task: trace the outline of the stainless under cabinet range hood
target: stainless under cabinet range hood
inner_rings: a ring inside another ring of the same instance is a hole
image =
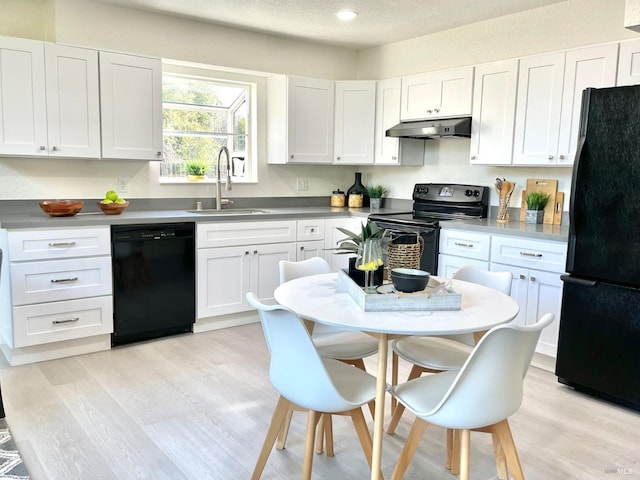
[[[457,118],[452,118],[420,121],[402,122],[386,131],[386,137],[415,138],[425,139],[432,138],[457,137],[465,137],[467,138],[471,136],[471,117],[461,117]]]

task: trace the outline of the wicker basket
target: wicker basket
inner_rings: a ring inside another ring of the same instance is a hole
[[[411,244],[397,244],[392,242],[388,244],[387,268],[385,270],[385,279],[388,279],[388,274],[391,268],[409,268],[420,269],[420,260],[424,246],[424,242],[421,236],[417,236],[418,242]]]

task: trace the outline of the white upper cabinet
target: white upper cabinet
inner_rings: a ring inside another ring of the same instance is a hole
[[[516,97],[518,77],[518,60],[514,59],[475,66],[470,153],[470,164],[502,165],[511,164],[512,160]]]
[[[95,50],[65,46],[18,38],[0,37],[0,154],[11,155],[100,158],[100,125],[99,110],[98,55]]]
[[[374,141],[376,94],[376,81],[336,81],[335,86],[335,106],[334,163],[341,165],[351,165],[374,164]]]
[[[161,160],[163,143],[162,134],[162,67],[160,59],[100,51],[100,90],[102,129],[102,154],[103,158],[124,159]]]
[[[473,87],[473,67],[462,68],[423,74],[407,76],[402,78],[401,112],[400,116],[403,121],[471,115]]]
[[[327,80],[287,76],[274,76],[268,78],[268,163],[273,164],[299,163],[306,164],[332,164],[334,145],[334,82]]]
[[[96,158],[100,158],[100,119],[98,65],[98,51],[52,44],[45,44],[46,88],[49,156]]]
[[[43,42],[18,38],[0,37],[0,153],[4,155],[47,155],[47,118],[45,90],[44,57]]]
[[[375,164],[384,165],[397,165],[400,163],[399,150],[399,139],[392,137],[386,137],[386,130],[396,125],[400,122],[401,91],[401,78],[395,78],[377,82],[376,95],[375,149]]]
[[[520,63],[514,144],[513,165],[572,166],[574,160],[581,107],[582,91],[588,87],[606,87],[615,85],[617,61],[617,44],[607,44],[556,53],[523,58]]]
[[[619,47],[619,60],[616,85],[621,86],[640,84],[640,39],[631,40],[620,42]]]

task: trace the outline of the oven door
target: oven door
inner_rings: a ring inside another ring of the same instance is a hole
[[[387,229],[391,234],[393,241],[397,243],[416,243],[416,236],[419,235],[422,239],[424,243],[423,251],[420,260],[420,269],[433,274],[437,274],[437,268],[439,245],[439,227],[436,225],[401,225],[393,222],[375,219],[374,222],[381,228]]]

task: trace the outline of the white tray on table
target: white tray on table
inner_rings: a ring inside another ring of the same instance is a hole
[[[422,291],[411,293],[396,292],[391,283],[380,286],[375,293],[366,293],[363,288],[353,281],[345,271],[339,270],[338,285],[339,290],[347,292],[364,311],[425,311],[448,310],[459,310],[461,306],[461,294],[452,290],[450,286],[431,276],[427,287]]]

